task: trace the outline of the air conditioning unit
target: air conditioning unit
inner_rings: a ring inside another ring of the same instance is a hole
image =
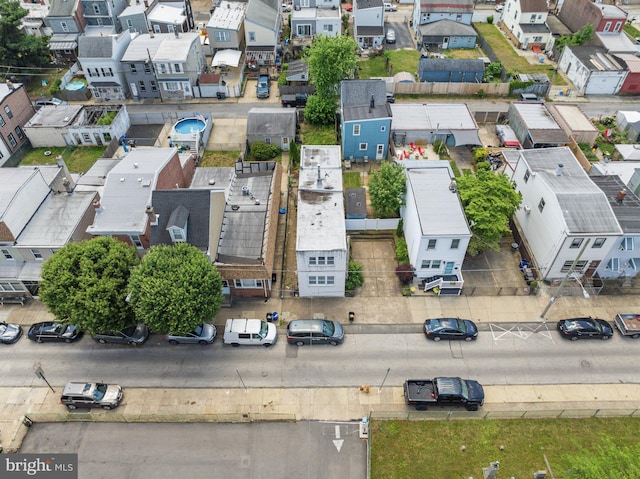
[[[524,210],[526,214],[530,214],[531,213],[531,209],[529,205],[525,205]]]

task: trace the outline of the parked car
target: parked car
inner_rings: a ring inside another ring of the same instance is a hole
[[[148,339],[149,331],[146,325],[138,323],[140,324],[132,325],[120,331],[115,331],[113,330],[94,335],[93,339],[102,344],[109,343],[129,344],[135,346],[143,344]]]
[[[95,407],[100,407],[106,410],[112,409],[120,405],[123,395],[121,386],[102,383],[86,382],[70,382],[65,385],[60,400],[62,404],[66,405],[69,410],[74,410],[79,407],[84,407],[88,408]]]
[[[223,343],[236,347],[243,345],[261,345],[268,347],[276,343],[277,339],[277,330],[275,324],[266,322],[258,319],[228,319],[225,324],[225,328],[223,336]]]
[[[389,103],[395,103],[395,99],[394,94],[390,92],[386,92],[386,101]]]
[[[174,345],[181,343],[186,344],[197,344],[204,345],[211,344],[214,342],[216,334],[216,328],[213,324],[205,323],[195,328],[195,330],[185,335],[166,335],[165,340]]]
[[[397,6],[391,3],[384,2],[384,11],[387,12],[393,12],[397,11]]]
[[[256,88],[256,94],[257,98],[268,98],[270,95],[270,79],[268,75],[259,75]]]
[[[44,98],[36,100],[34,104],[35,109],[37,110],[44,106],[54,106],[65,105],[68,103],[67,102],[54,97],[50,98]]]
[[[38,342],[46,342],[61,341],[69,343],[78,339],[81,335],[81,332],[76,325],[68,325],[56,322],[40,322],[32,325],[28,331],[28,339]]]
[[[636,339],[640,338],[640,314],[632,313],[618,313],[614,319],[614,323],[616,327],[620,332],[623,336],[627,336]]]
[[[385,40],[387,44],[394,44],[396,43],[396,39],[395,30],[391,28],[388,28],[387,31],[386,35]]]
[[[471,341],[477,339],[478,333],[477,327],[473,321],[459,318],[436,318],[434,319],[427,319],[424,324],[424,332],[427,338],[436,341],[443,339],[463,339],[466,341]]]
[[[292,6],[290,4],[282,3],[282,11],[285,12],[291,12],[292,8]]]
[[[519,101],[528,102],[540,103],[544,102],[544,100],[536,95],[531,93],[521,93],[519,96]]]
[[[613,329],[607,321],[598,318],[585,317],[581,318],[574,318],[559,320],[556,327],[562,336],[573,341],[580,339],[600,339],[607,340],[613,336]]]
[[[12,344],[18,341],[23,333],[22,329],[19,324],[14,324],[10,323],[0,322],[0,343],[7,344]]]
[[[498,138],[501,146],[505,147],[520,148],[520,143],[513,129],[508,125],[495,125],[495,131]]]
[[[298,346],[320,344],[329,344],[336,346],[344,341],[344,330],[340,323],[333,321],[317,319],[302,319],[289,322],[287,326],[287,342]]]
[[[348,12],[352,12],[353,8],[352,4],[348,4],[343,8]]]
[[[495,10],[497,12],[502,12],[504,8],[504,5],[502,4],[498,4],[500,5],[496,5]]]

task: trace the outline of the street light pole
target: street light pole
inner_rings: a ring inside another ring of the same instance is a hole
[[[567,280],[572,274],[577,264],[589,243],[590,243],[590,238],[587,238],[579,253],[574,260],[555,293],[551,298],[549,302],[543,311],[540,316],[545,323],[546,321],[545,316],[556,300],[560,295],[565,284]]]

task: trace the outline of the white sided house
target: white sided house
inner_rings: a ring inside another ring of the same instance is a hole
[[[590,280],[613,246],[619,245],[623,232],[604,193],[594,184],[568,147],[551,148],[520,150],[511,178],[516,188],[523,196],[522,208],[516,211],[516,219],[523,239],[541,279],[546,280],[562,279],[570,273]]]
[[[408,250],[410,263],[414,266],[416,278],[423,281],[425,291],[437,288],[439,294],[460,294],[463,285],[462,266],[471,234],[470,229],[459,198],[453,173],[447,161],[437,160],[422,161],[418,160],[402,162],[406,169],[407,184],[406,205],[402,208],[403,228]]]
[[[313,146],[305,145],[301,147],[298,197],[296,252],[298,276],[298,288],[300,297],[341,297],[345,295],[345,284],[348,262],[348,256],[343,195],[340,147],[336,145],[324,146]]]

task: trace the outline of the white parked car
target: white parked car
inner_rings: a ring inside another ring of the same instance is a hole
[[[223,343],[236,347],[243,345],[261,345],[268,347],[277,342],[277,329],[275,324],[266,322],[258,319],[227,319],[223,337]]]
[[[502,4],[498,4],[500,5],[496,5],[495,10],[497,12],[502,12],[504,8],[504,5]]]
[[[397,11],[397,6],[392,4],[393,3],[384,3],[384,11],[387,12],[393,12]]]

